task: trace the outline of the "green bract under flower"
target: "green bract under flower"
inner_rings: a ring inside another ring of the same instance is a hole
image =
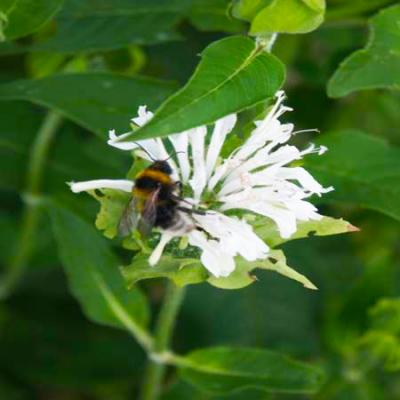
[[[146,244],[134,230],[125,241],[125,246],[145,254],[147,262],[140,258],[140,269],[136,258],[127,276],[132,282],[147,277],[166,276],[181,284],[207,280],[215,286],[227,288],[243,287],[255,280],[249,273],[255,268],[271,269],[300,282],[307,288],[315,289],[314,285],[305,277],[288,267],[283,253],[271,250],[274,243],[268,239],[275,237],[282,242],[295,238],[305,236],[312,231],[322,234],[338,233],[352,230],[352,226],[341,220],[329,220],[329,229],[319,230],[319,225],[327,227],[327,221],[307,199],[314,194],[320,196],[334,188],[324,188],[302,167],[290,165],[310,153],[324,154],[326,148],[311,145],[303,151],[286,143],[295,133],[293,124],[279,122],[281,115],[290,109],[283,105],[284,93],[279,91],[275,104],[263,120],[255,122],[255,127],[248,138],[225,159],[221,159],[220,155],[237,120],[235,113],[216,121],[211,131],[204,126],[170,136],[164,141],[158,138],[135,142],[123,141],[126,134],[117,136],[114,131],[110,132],[109,144],[122,150],[134,152],[135,156],[149,161],[166,160],[171,168],[172,182],[180,182],[183,188],[181,197],[176,193],[180,207],[176,216],[176,223],[163,229],[156,226]],[[95,225],[109,238],[116,237],[118,225],[126,205],[130,201],[135,184],[132,180],[102,180],[72,183],[71,188],[73,192],[89,191],[99,200],[102,206]],[[152,118],[152,113],[140,106],[138,116],[131,121],[140,127]],[[184,280],[177,278],[185,274],[189,265],[191,269],[190,279]],[[95,193],[95,189],[102,191],[102,197]],[[173,151],[170,157],[167,147]],[[163,253],[168,253],[170,257],[163,257]],[[312,228],[304,228],[308,223]],[[179,272],[186,268],[185,273]]]

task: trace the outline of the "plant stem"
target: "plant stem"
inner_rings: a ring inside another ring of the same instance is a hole
[[[54,136],[62,121],[62,117],[57,113],[53,111],[49,111],[44,120],[38,132],[35,140],[32,146],[27,172],[26,187],[23,197],[25,203],[25,207],[23,211],[20,234],[15,253],[11,260],[7,271],[0,283],[0,299],[8,297],[18,284],[23,275],[28,261],[31,255],[33,247],[35,235],[39,220],[40,214],[40,188],[46,159]]]
[[[185,288],[179,288],[171,282],[168,285],[164,301],[159,314],[155,330],[153,354],[148,354],[150,358],[147,365],[140,399],[143,400],[153,400],[157,399],[159,394],[166,367],[166,365],[156,359],[157,355],[167,351],[169,346],[173,330],[180,306],[183,300],[185,292]]]

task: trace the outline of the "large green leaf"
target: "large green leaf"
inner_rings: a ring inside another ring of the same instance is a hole
[[[50,212],[59,249],[60,256],[68,278],[71,291],[78,301],[88,317],[96,322],[125,329],[135,335],[143,333],[149,317],[149,311],[145,298],[137,288],[128,291],[118,269],[119,262],[105,242],[99,235],[94,228],[69,211],[51,203]]]
[[[229,397],[224,396],[210,396],[210,394],[206,392],[199,390],[193,386],[181,380],[179,380],[168,388],[168,390],[162,395],[161,400],[185,400],[189,399],[194,400],[226,400],[229,398],[229,400],[271,400],[271,394],[265,392],[265,391],[253,389],[241,391],[237,393],[230,394]]]
[[[179,367],[182,378],[186,381],[203,390],[218,394],[228,394],[234,391],[247,388],[258,388],[272,392],[301,393],[313,393],[319,388],[323,380],[323,375],[319,369],[290,359],[282,355],[267,350],[251,348],[242,348],[216,347],[197,350],[184,357]]]
[[[19,99],[27,100],[56,110],[82,126],[98,134],[104,138],[107,131],[112,128],[119,130],[127,130],[130,120],[136,113],[139,105],[146,104],[152,109],[173,91],[174,85],[168,82],[142,78],[130,78],[125,76],[107,73],[87,73],[85,74],[71,74],[53,75],[37,80],[22,80],[0,85],[0,100]]]
[[[245,37],[236,36],[226,38],[211,44],[203,51],[201,60],[194,74],[187,84],[182,89],[165,101],[157,111],[151,121],[124,140],[163,136],[213,122],[217,119],[227,114],[240,111],[274,95],[282,84],[285,76],[284,67],[277,58],[258,47],[254,41]]]
[[[59,10],[64,0],[5,0],[7,1],[2,0],[3,3],[0,6],[0,39],[7,40],[13,39],[27,35],[37,30]]]
[[[325,4],[325,0],[262,0],[254,1],[242,0],[235,4],[232,11],[235,17],[251,21],[250,34],[255,35],[260,35],[268,33],[307,33],[317,28],[324,21]]]
[[[332,97],[340,97],[345,96],[355,91],[378,88],[400,89],[400,5],[397,5],[386,9],[379,13],[370,20],[371,32],[369,42],[365,49],[357,51],[344,60],[332,77],[328,85],[328,95]]]
[[[185,14],[190,4],[188,0],[172,0],[168,1],[160,0],[93,0],[89,1],[73,0],[68,0],[60,13],[56,17],[56,27],[55,34],[47,39],[26,47],[22,46],[19,50],[41,50],[61,52],[92,51],[107,50],[119,48],[133,44],[150,44],[179,39],[179,35],[175,31],[175,26]],[[19,47],[15,46],[11,51],[18,51]]]
[[[13,102],[4,102],[0,104],[0,184],[1,189],[18,189],[23,186],[25,177],[25,169],[28,157],[28,150],[40,125],[40,117],[30,104],[15,101]]]
[[[325,185],[334,185],[335,191],[324,196],[325,200],[351,203],[379,211],[394,218],[400,220],[400,149],[387,143],[381,139],[367,135],[358,131],[342,131],[321,136],[319,142],[327,146],[330,150],[322,159],[312,155],[306,159],[306,167]]]

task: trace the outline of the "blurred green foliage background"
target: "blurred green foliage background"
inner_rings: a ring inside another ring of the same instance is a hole
[[[319,393],[313,396],[268,394],[252,390],[225,397],[232,399],[396,400],[400,398],[400,262],[399,221],[340,194],[354,191],[351,186],[335,187],[338,200],[327,195],[319,204],[322,214],[345,218],[362,230],[356,234],[294,241],[283,246],[290,262],[320,287],[318,292],[308,291],[296,283],[272,273],[261,272],[257,283],[238,291],[223,291],[206,284],[190,286],[176,328],[173,347],[181,353],[198,347],[223,344],[266,347],[322,366],[327,373],[327,381]],[[199,52],[212,42],[232,33],[246,33],[246,23],[225,15],[228,2],[223,0],[150,1],[148,13],[125,20],[119,15],[111,15],[101,29],[84,20],[72,20],[79,12],[79,1],[67,0],[64,5],[53,3],[47,23],[14,41],[11,31],[9,39],[0,45],[0,162],[0,261],[4,272],[20,250],[21,218],[26,206],[26,179],[30,150],[47,109],[33,102],[9,99],[7,86],[18,80],[43,78],[58,73],[111,73],[130,77],[139,75],[172,81],[162,89],[155,88],[149,104],[153,109],[168,95],[188,80],[199,60]],[[119,400],[136,397],[144,371],[145,354],[125,332],[95,324],[87,320],[68,288],[47,214],[42,212],[39,220],[26,270],[15,291],[0,303],[0,398],[7,400],[43,399],[60,400]],[[361,91],[336,99],[327,97],[327,83],[344,57],[365,46],[368,36],[368,18],[390,2],[375,1],[358,8],[341,0],[329,1],[326,20],[319,29],[304,35],[280,35],[272,52],[286,64],[287,78],[284,86],[289,104],[295,111],[288,116],[298,129],[319,128],[322,140],[327,131],[358,130],[385,140],[393,147],[400,145],[400,94],[397,90],[376,89]],[[97,205],[87,196],[73,197],[65,181],[121,177],[130,166],[129,156],[108,149],[100,127],[126,129],[127,121],[120,117],[119,126],[105,126],[107,119],[102,120],[96,136],[76,122],[80,118],[64,119],[48,153],[40,191],[67,205],[90,222],[96,217]],[[121,115],[135,115],[136,106],[128,104],[130,87],[126,87],[96,107],[96,93],[93,98],[92,128],[101,118],[102,106],[118,107]],[[215,399],[182,382],[170,372],[163,399]],[[83,81],[80,86],[48,88],[54,98],[66,98],[72,103],[97,91],[96,84]],[[165,282],[160,280],[140,284],[150,297],[152,308],[158,309]],[[386,174],[400,178],[400,163],[393,164]],[[158,3],[171,9],[162,13],[152,10]],[[359,148],[347,148],[346,158],[353,158]],[[386,201],[400,203],[399,190]],[[144,88],[141,102],[148,101]],[[33,10],[27,21],[36,18]]]

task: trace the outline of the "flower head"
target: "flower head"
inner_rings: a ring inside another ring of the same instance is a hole
[[[117,136],[115,131],[110,131],[108,144],[119,149],[133,151],[139,157],[149,160],[168,160],[173,172],[172,176],[175,181],[180,181],[185,189],[185,198],[181,200],[186,207],[203,210],[203,213],[181,213],[180,217],[187,222],[181,229],[161,230],[161,239],[148,260],[154,266],[159,260],[166,245],[175,237],[187,236],[189,245],[201,249],[201,263],[216,277],[229,275],[235,268],[235,256],[251,261],[268,258],[269,248],[256,234],[246,218],[246,214],[256,214],[274,221],[282,238],[288,238],[296,232],[298,221],[317,220],[322,218],[317,209],[307,199],[314,194],[320,196],[334,188],[323,188],[304,168],[290,165],[310,153],[323,154],[327,148],[311,145],[303,151],[286,143],[295,133],[293,124],[280,122],[279,117],[291,109],[283,105],[284,93],[278,91],[276,102],[264,119],[255,122],[255,128],[241,146],[237,148],[225,159],[221,159],[221,151],[237,120],[236,114],[231,114],[216,121],[209,135],[206,125],[169,136],[165,142],[159,138],[130,142],[119,141],[127,134]],[[72,191],[77,192],[99,188],[110,188],[131,192],[134,184],[131,180],[99,180],[71,184]],[[141,127],[154,116],[141,105],[138,111],[138,116],[131,121]],[[165,146],[168,141],[175,151],[175,156],[170,158]]]

